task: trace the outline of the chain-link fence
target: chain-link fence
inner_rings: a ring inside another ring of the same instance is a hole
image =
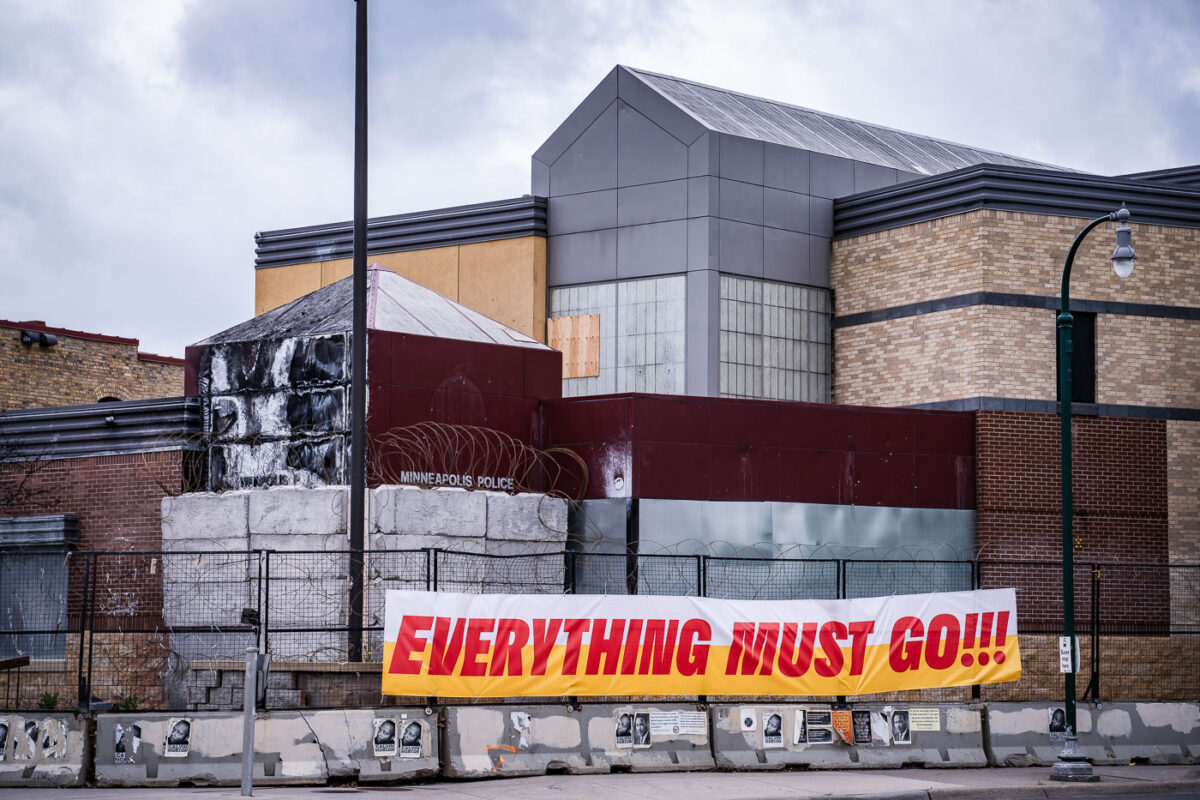
[[[801,559],[549,552],[503,555],[426,549],[406,551],[67,552],[0,552],[0,666],[0,708],[228,709],[239,706],[246,647],[260,647],[273,658],[264,703],[269,707],[378,705],[386,592],[392,588],[475,593],[684,595],[736,599],[844,598],[1009,587],[1016,588],[1024,674],[1020,682],[923,692],[925,700],[1050,700],[1061,695],[1062,680],[1057,671],[1057,638],[1062,629],[1061,564],[1053,562]],[[1200,695],[1200,565],[1076,564],[1076,628],[1082,637],[1080,688],[1096,699],[1193,699]],[[350,611],[355,590],[350,574],[362,563],[361,627]]]

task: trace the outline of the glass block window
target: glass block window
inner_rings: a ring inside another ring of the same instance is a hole
[[[724,397],[785,400],[826,403],[830,401],[830,303],[828,290],[722,274],[720,281],[720,394]]]

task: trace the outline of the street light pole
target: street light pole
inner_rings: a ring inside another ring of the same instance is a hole
[[[1057,349],[1061,444],[1062,545],[1063,633],[1070,651],[1070,669],[1065,675],[1065,700],[1066,736],[1059,758],[1052,768],[1051,780],[1088,782],[1100,780],[1078,746],[1075,674],[1078,668],[1075,638],[1073,559],[1074,544],[1073,527],[1072,404],[1072,373],[1071,368],[1073,317],[1070,312],[1069,283],[1074,258],[1084,238],[1095,228],[1107,221],[1118,221],[1117,246],[1112,257],[1113,267],[1122,280],[1131,274],[1136,257],[1131,246],[1131,231],[1125,223],[1130,215],[1123,203],[1121,209],[1094,219],[1076,237],[1066,257],[1062,275],[1060,311],[1057,320]]]

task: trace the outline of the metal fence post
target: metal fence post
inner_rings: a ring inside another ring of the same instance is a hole
[[[270,653],[269,638],[269,621],[271,604],[270,599],[270,567],[271,551],[266,549],[263,553],[263,560],[262,601],[262,612],[260,616],[261,632],[263,644],[262,652]],[[264,708],[267,706],[264,699]]]
[[[1089,682],[1082,695],[1083,699],[1099,700],[1100,678],[1100,604],[1101,581],[1099,566],[1092,564],[1090,587],[1091,592],[1089,617],[1091,626],[1090,635],[1090,675]]]
[[[705,556],[702,554],[696,554],[696,586],[697,596],[702,597],[706,597],[705,574]]]
[[[567,550],[569,551],[565,551],[566,563],[565,580],[566,584],[564,588],[566,594],[577,594],[577,567],[576,552]]]
[[[432,548],[431,553],[432,561],[431,565],[432,571],[432,590],[436,592],[438,589],[438,562],[439,548]]]
[[[95,614],[97,583],[99,567],[98,561],[100,554],[93,552],[90,590],[88,594],[88,650],[86,674],[83,693],[85,700],[82,711],[91,711],[91,686],[94,643],[96,634],[95,625]]]
[[[90,706],[84,670],[84,640],[87,629],[87,620],[90,603],[89,586],[92,579],[93,559],[95,554],[91,552],[80,553],[84,558],[84,580],[80,599],[78,656],[77,673],[77,707],[82,711],[88,710]]]
[[[837,599],[846,599],[846,573],[847,571],[845,559],[837,559]]]
[[[980,586],[980,561],[978,559],[971,561],[971,586],[972,590],[979,590]],[[975,684],[971,686],[971,699],[978,702],[981,698],[981,684]]]

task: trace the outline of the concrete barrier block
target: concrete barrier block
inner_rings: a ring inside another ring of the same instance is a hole
[[[241,609],[252,606],[250,582],[244,579],[235,581],[206,580],[193,582],[176,581],[164,583],[163,606],[163,621],[170,627],[225,625],[240,625]]]
[[[567,531],[567,504],[564,499],[529,493],[512,495],[496,492],[485,492],[487,499],[487,538],[492,539],[555,543],[561,546],[565,544]]]
[[[377,533],[370,536],[370,546],[372,550],[416,550],[424,548],[433,548],[472,553],[484,553],[488,543],[483,538],[450,536],[435,534],[415,534]],[[416,563],[412,559],[420,559],[422,564],[424,556],[414,553],[409,563]],[[399,556],[391,556],[393,563],[405,563],[397,560]]]
[[[380,486],[368,491],[368,533],[389,533],[395,531],[395,502],[392,494],[400,489],[396,486]]]
[[[390,495],[395,513],[392,532],[402,535],[435,535],[453,537],[484,537],[486,530],[486,498],[484,493],[455,488],[422,489],[415,487],[398,487]]]
[[[269,489],[248,492],[248,509],[249,531],[253,534],[288,534],[292,533],[325,534],[346,533],[348,493],[343,487],[276,487]]]
[[[696,713],[694,705],[670,705],[620,706],[612,704],[586,705],[582,711],[571,711],[565,704],[546,706],[458,706],[445,708],[444,776],[454,778],[496,777],[545,774],[549,770],[563,770],[575,774],[610,772],[614,765],[634,771],[664,771],[712,769],[713,761],[709,746],[707,717],[701,712],[697,719],[687,719],[695,733],[674,733],[660,723],[669,716],[677,721],[679,712]],[[631,734],[628,743],[617,743],[616,729],[623,714],[627,717],[632,730],[632,719],[636,714],[658,715],[657,731],[646,746],[633,747]]]
[[[0,756],[0,787],[57,787],[82,786],[86,780],[86,767],[91,758],[86,732],[86,720],[78,716],[66,714],[16,714],[0,712],[8,729],[6,741]]]
[[[274,627],[316,627],[345,624],[349,592],[349,580],[344,578],[310,579],[306,578],[276,579],[273,574],[269,587],[269,626]]]
[[[248,492],[240,491],[221,493],[193,493],[161,498],[161,529],[164,542],[201,542],[212,539],[245,539],[248,534]],[[208,549],[206,544],[192,549]]]
[[[1077,707],[1080,747],[1091,762],[1097,765],[1120,765],[1135,760],[1145,760],[1154,764],[1199,763],[1198,754],[1192,748],[1200,738],[1200,703],[1135,703],[1115,702],[1095,706],[1081,702]],[[1058,704],[990,703],[987,708],[991,764],[995,766],[1023,765],[1052,765],[1056,760],[1062,744],[1051,740],[1049,725],[1051,710]]]
[[[199,712],[147,713],[138,714],[104,714],[97,717],[96,780],[99,786],[176,786],[185,781],[194,785],[231,786],[240,784],[242,751],[242,717],[241,713]],[[255,746],[254,781],[256,785],[322,783],[329,778],[322,750],[305,721],[297,714],[274,712],[267,718],[259,718],[255,725]],[[172,753],[168,755],[167,740],[173,733]],[[186,731],[186,744],[182,744],[180,730]]]
[[[365,782],[401,781],[435,776],[438,766],[436,720],[417,709],[396,707],[376,710],[272,712],[255,720],[254,785],[325,784],[330,777],[355,778]],[[238,786],[241,777],[242,723],[241,714],[204,712],[105,714],[97,718],[96,779],[99,786],[177,786],[184,782],[197,785]],[[165,744],[177,720],[187,720],[189,736],[186,751],[165,756]],[[412,721],[420,721],[420,753],[401,755],[404,731]],[[381,731],[375,719],[392,721],[396,755],[388,755],[387,727],[378,745],[375,738]]]
[[[824,704],[738,704],[712,707],[714,757],[718,768],[745,769],[780,769],[795,765],[826,769],[845,768],[897,768],[909,765],[933,767],[978,767],[988,765],[983,745],[981,709],[969,706],[854,704],[843,710]],[[907,741],[892,734],[891,719],[893,711],[905,712],[905,720],[911,720]],[[771,737],[767,729],[772,726],[779,734]]]
[[[264,555],[264,569],[269,565],[271,583],[278,579],[304,579],[319,580],[329,578],[347,577],[349,568],[348,539],[345,534],[328,534],[324,535],[298,535],[291,537],[286,535],[250,536],[252,546],[260,546],[275,551]]]
[[[171,586],[175,584],[189,584],[207,581],[229,582],[249,579],[253,575],[257,575],[257,557],[253,557],[245,551],[245,540],[241,540],[241,551],[228,551],[224,553],[193,553],[167,552],[162,555],[162,571],[164,586]]]
[[[384,783],[432,777],[439,773],[437,717],[424,715],[424,709],[400,707],[339,711],[306,712],[305,716],[326,753],[331,775],[354,776],[362,783]]]

